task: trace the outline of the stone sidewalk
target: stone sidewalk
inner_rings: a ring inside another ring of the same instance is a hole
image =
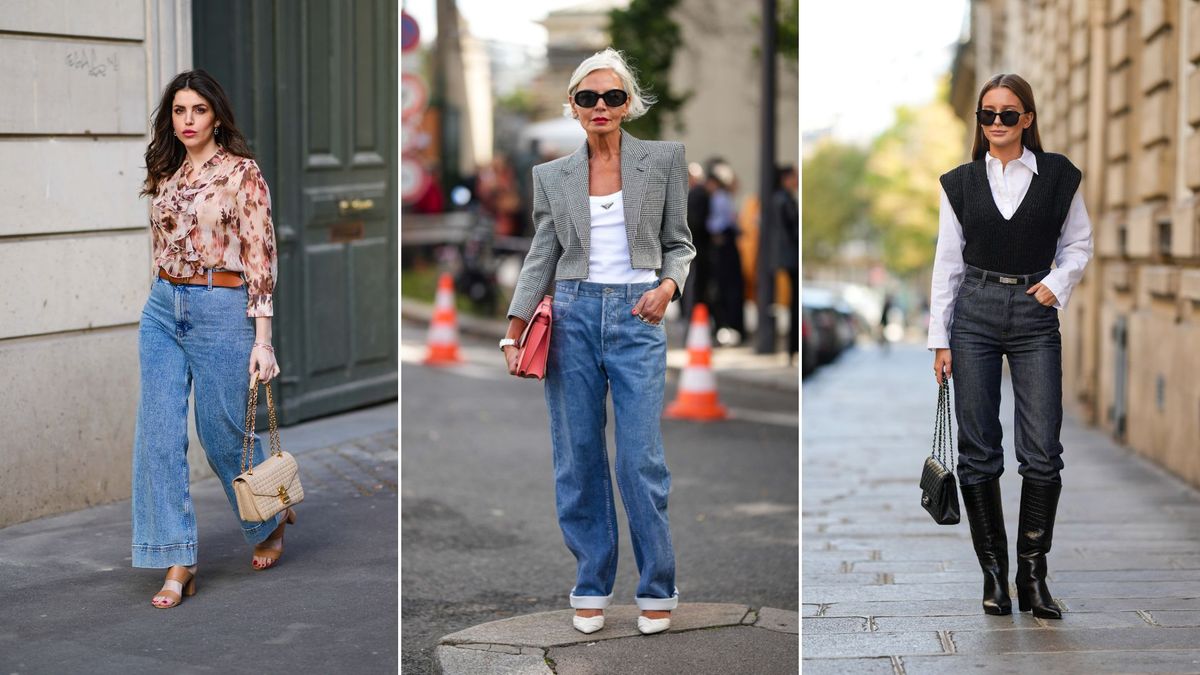
[[[1200,493],[1116,443],[1103,432],[1068,417],[1063,425],[1064,483],[1049,562],[1051,590],[1065,611],[1062,621],[1046,621],[1015,610],[1012,616],[985,616],[980,609],[982,575],[975,560],[966,519],[957,526],[937,526],[920,506],[917,485],[921,464],[930,450],[937,396],[930,354],[918,345],[896,345],[889,356],[869,347],[848,352],[837,363],[816,373],[803,387],[802,650],[804,673],[1121,672],[1200,672]],[[1010,545],[1010,576],[1015,573],[1015,531],[1019,508],[1020,481],[1012,451],[1012,390],[1005,381],[1002,407],[1007,467],[1001,484]]]
[[[636,630],[638,607],[631,605],[611,606],[606,612],[606,627],[588,636],[572,629],[572,609],[526,615],[479,625],[443,637],[436,651],[436,669],[445,675],[472,675],[480,673],[499,673],[527,675],[583,675],[592,673],[722,675],[729,673],[792,673],[798,660],[798,613],[790,611],[717,603],[681,603],[674,612],[670,631],[645,637]]]

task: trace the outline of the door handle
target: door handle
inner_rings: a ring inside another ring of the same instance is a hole
[[[344,199],[339,201],[339,210],[341,213],[369,211],[375,207],[373,199],[358,199],[348,200]]]

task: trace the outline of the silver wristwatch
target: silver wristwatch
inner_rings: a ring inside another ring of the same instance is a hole
[[[502,351],[504,347],[511,346],[516,346],[517,340],[513,338],[504,338],[499,341],[499,347]]]

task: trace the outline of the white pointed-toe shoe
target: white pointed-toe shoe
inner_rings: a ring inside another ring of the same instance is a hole
[[[639,616],[637,624],[639,632],[643,634],[652,634],[666,631],[670,626],[671,618],[653,619],[643,616]]]
[[[577,615],[573,617],[573,625],[575,629],[585,634],[593,633],[603,628],[604,624],[604,615],[600,615],[591,617],[582,617]]]

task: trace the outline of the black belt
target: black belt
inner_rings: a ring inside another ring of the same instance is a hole
[[[968,265],[965,270],[964,278],[979,279],[988,282],[1014,286],[1016,285],[1031,286],[1039,282],[1049,274],[1050,270],[1045,270],[1037,273],[1021,275],[1005,274],[983,270]]]

